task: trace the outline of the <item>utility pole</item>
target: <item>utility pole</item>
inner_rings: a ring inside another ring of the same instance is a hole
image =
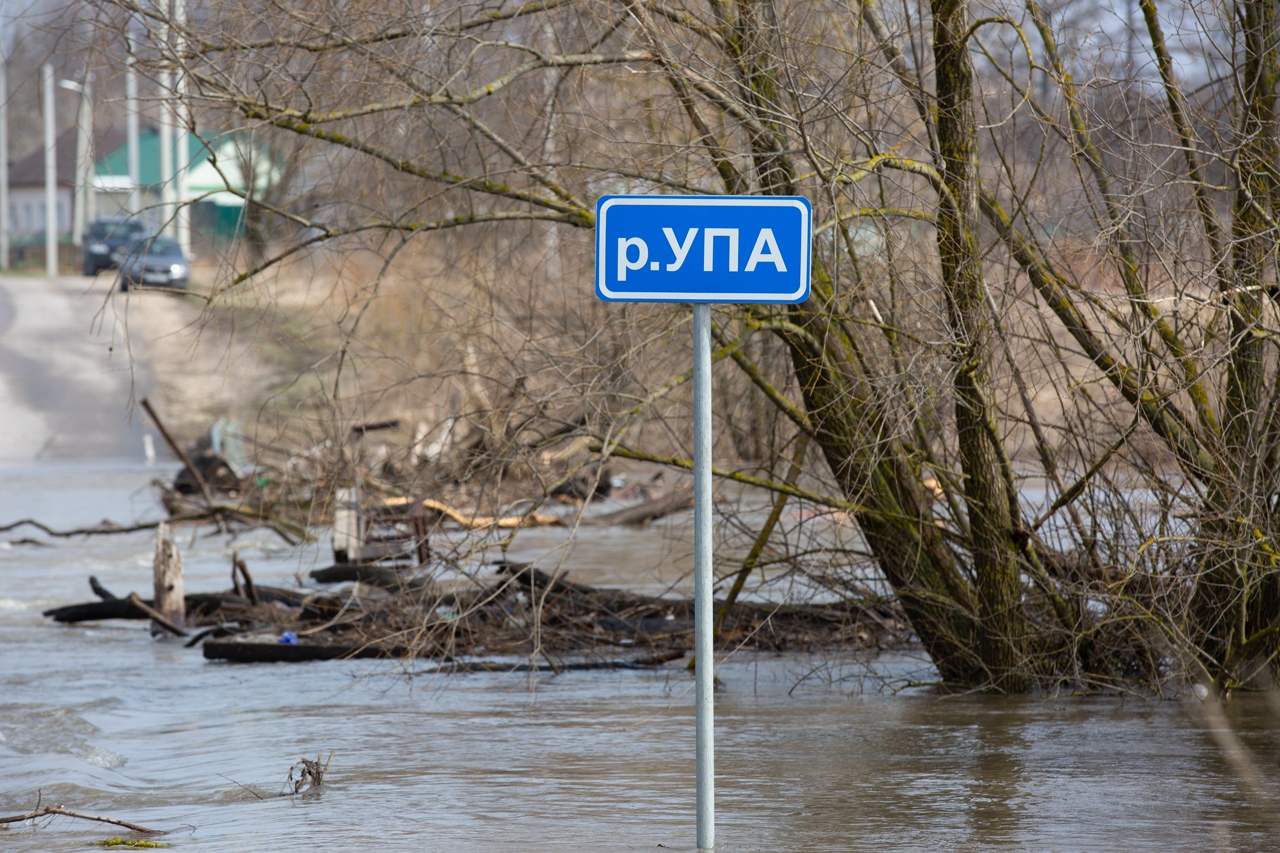
[[[174,154],[171,116],[173,111],[167,102],[160,108],[158,125],[160,150],[159,155],[161,190],[160,219],[163,233],[172,235],[174,231],[173,216],[173,203],[175,195]],[[160,25],[162,57],[162,67],[158,74],[158,83],[161,97],[167,100],[172,98],[170,71],[163,65],[169,60],[170,30],[167,21]]]
[[[8,105],[7,50],[0,54],[0,270],[7,270],[10,266],[10,247],[9,184],[8,163],[9,155],[8,132]],[[0,51],[5,47],[0,44]]]
[[[51,278],[56,277],[58,272],[58,233],[56,177],[57,173],[56,158],[56,115],[54,69],[51,63],[45,62],[41,69],[44,115],[45,165],[45,233],[46,275]]]
[[[183,65],[183,55],[185,47],[185,10],[186,0],[174,0],[174,55],[177,61],[173,124],[176,130],[176,175],[175,186],[177,206],[175,212],[176,235],[184,256],[190,257],[190,210],[188,204],[187,176],[190,163],[189,138],[189,112],[187,102],[188,82]]]
[[[86,71],[81,107],[83,115],[83,129],[85,140],[84,156],[81,162],[85,200],[82,227],[82,238],[92,220],[97,217],[97,198],[94,186],[96,153],[94,142],[94,105],[92,95],[93,74]]]

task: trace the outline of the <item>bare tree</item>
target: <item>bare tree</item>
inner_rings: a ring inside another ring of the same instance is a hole
[[[606,192],[806,194],[817,215],[812,297],[804,306],[724,308],[715,325],[727,435],[751,435],[764,476],[725,470],[720,474],[848,512],[947,686],[1015,691],[1064,682],[1096,687],[1205,674],[1225,689],[1247,684],[1280,655],[1280,525],[1276,520],[1280,443],[1280,375],[1275,333],[1276,12],[1271,0],[1183,10],[1141,0],[1143,36],[1117,38],[1125,63],[1060,42],[1070,2],[1051,15],[1034,0],[983,7],[961,0],[890,10],[871,0],[689,0],[271,3],[212,0],[191,7],[180,44],[158,38],[175,24],[165,7],[135,0],[99,0],[104,22],[134,16],[154,35],[139,60],[186,75],[197,111],[268,140],[295,137],[296,198],[248,199],[304,236],[219,283],[214,297],[248,286],[308,247],[353,240],[380,253],[383,272],[411,257],[420,294],[442,306],[437,367],[454,358],[458,411],[478,423],[485,458],[531,466],[548,436],[580,435],[598,454],[686,464],[668,430],[685,377],[667,353],[679,312],[646,306],[604,310],[588,296],[593,199]],[[1205,81],[1189,95],[1174,61],[1200,33],[1230,33],[1231,50],[1188,71]],[[784,474],[796,440],[814,448],[813,486]],[[1170,13],[1185,27],[1172,48],[1161,27]],[[1046,485],[1042,505],[1024,497],[1028,478]],[[729,401],[746,398],[756,415],[748,425]],[[363,318],[384,274],[355,303]]]

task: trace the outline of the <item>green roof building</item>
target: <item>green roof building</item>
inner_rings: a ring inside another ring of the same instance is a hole
[[[186,198],[191,201],[191,222],[193,235],[209,240],[222,241],[234,238],[239,231],[244,199],[230,189],[244,192],[237,146],[233,138],[211,139],[208,144],[195,134],[188,134],[188,158],[186,179]],[[129,176],[127,143],[113,150],[97,161],[94,180],[97,215],[139,215],[159,226],[165,217],[162,207],[162,178],[160,170],[160,133],[152,126],[139,133],[139,177],[140,203],[133,210],[132,193],[135,188]],[[176,139],[173,161],[177,169]]]

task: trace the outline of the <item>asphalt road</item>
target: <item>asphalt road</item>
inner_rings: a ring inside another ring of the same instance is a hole
[[[135,403],[148,392],[152,376],[144,348],[130,338],[118,299],[109,292],[106,278],[61,277],[54,279],[30,277],[0,277],[0,461],[8,462],[59,457],[142,458],[145,415]]]

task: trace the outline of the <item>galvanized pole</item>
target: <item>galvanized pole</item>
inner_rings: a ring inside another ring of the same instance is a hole
[[[713,725],[714,655],[712,629],[714,614],[712,566],[712,491],[711,468],[712,446],[711,413],[711,325],[709,304],[694,304],[693,309],[693,345],[695,548],[694,552],[695,614],[696,790],[697,844],[699,852],[714,849],[714,730]]]
[[[56,115],[54,70],[51,63],[45,62],[41,69],[43,88],[45,156],[45,232],[46,275],[51,278],[57,276],[58,268],[58,224],[57,220],[56,157]]]

